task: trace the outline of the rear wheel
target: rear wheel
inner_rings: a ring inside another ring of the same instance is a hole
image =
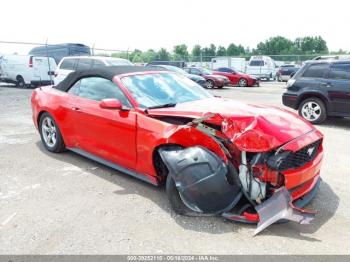
[[[17,77],[16,81],[17,79],[16,86],[20,88],[25,88],[26,86],[25,82],[22,76],[17,76]]]
[[[318,98],[312,97],[313,98],[308,98],[303,101],[302,102],[299,107],[298,112],[300,116],[301,116],[308,121],[314,124],[319,124],[323,122],[326,119],[327,115],[326,108],[324,102]]]
[[[58,153],[63,151],[65,147],[63,139],[60,131],[55,121],[51,115],[46,112],[42,114],[42,115],[39,122],[39,129],[42,142],[47,150],[51,152]]]
[[[215,85],[213,81],[211,80],[206,80],[206,88],[211,89],[215,87]]]

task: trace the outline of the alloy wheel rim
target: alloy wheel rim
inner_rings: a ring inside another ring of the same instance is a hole
[[[207,81],[207,88],[213,88],[213,83],[211,81]]]
[[[307,102],[309,103],[305,103],[302,108],[302,113],[303,117],[309,121],[315,121],[319,119],[321,115],[321,107],[315,102]]]
[[[246,83],[247,82],[243,79],[242,78],[239,82],[239,85],[242,87],[244,87]]]
[[[42,133],[45,143],[48,147],[54,147],[57,141],[57,131],[54,123],[52,119],[48,117],[47,117],[43,120],[42,125]]]

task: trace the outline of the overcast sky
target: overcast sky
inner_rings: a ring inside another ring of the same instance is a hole
[[[75,42],[102,48],[126,50],[140,49],[145,50],[152,48],[157,50],[162,47],[172,50],[175,44],[185,43],[191,49],[194,44],[205,46],[211,44],[226,46],[230,43],[240,44],[254,48],[258,42],[262,41],[272,36],[280,35],[294,40],[297,36],[320,35],[327,41],[328,47],[332,50],[344,49],[350,51],[349,20],[350,2],[346,0],[291,0],[287,1],[279,0],[138,0],[86,1],[60,0],[56,1],[40,0],[21,1],[15,0],[2,0],[0,6],[0,41],[45,42],[47,38],[49,43],[56,43]],[[16,52],[25,53],[31,47],[22,47],[0,43],[0,53]]]

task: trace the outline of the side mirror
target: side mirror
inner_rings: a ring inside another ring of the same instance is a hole
[[[101,100],[99,104],[101,108],[106,109],[110,109],[121,110],[123,107],[121,102],[117,99],[105,99]]]

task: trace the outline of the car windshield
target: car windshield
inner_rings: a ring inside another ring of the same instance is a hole
[[[264,61],[262,60],[252,60],[249,64],[249,66],[264,66]]]
[[[139,105],[140,107],[145,108],[160,107],[170,105],[209,98],[213,96],[193,81],[182,75],[171,73],[155,73],[153,74],[136,75],[124,77],[123,76],[122,81]]]
[[[121,66],[128,65],[126,66],[135,65],[128,60],[120,59],[122,60],[107,59],[109,60],[106,60],[107,64],[110,66]]]
[[[212,71],[209,70],[205,68],[202,68],[201,70],[203,74],[208,75],[212,74]]]

